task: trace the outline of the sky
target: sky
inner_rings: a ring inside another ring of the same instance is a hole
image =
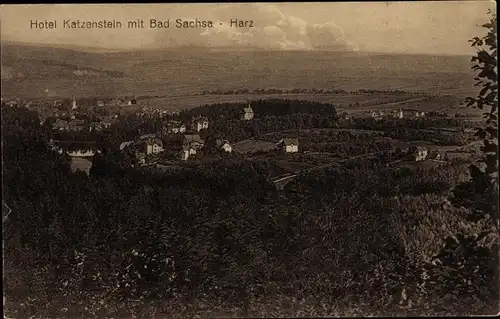
[[[165,48],[188,46],[250,48],[289,50],[317,50],[439,54],[470,54],[476,51],[467,43],[472,37],[482,35],[485,31],[477,25],[487,22],[487,9],[496,10],[495,2],[482,0],[469,1],[449,1],[334,3],[266,3],[220,4],[114,4],[2,5],[0,11],[1,40],[32,43],[73,45],[104,48],[119,50]],[[121,29],[66,29],[61,26],[66,19],[87,21],[114,20],[121,21],[125,26]],[[190,20],[210,20],[214,22],[214,28],[175,29],[175,19]],[[57,29],[30,29],[31,20],[44,21],[57,21]],[[170,20],[170,29],[150,29],[149,19]],[[229,19],[253,21],[253,28],[233,28],[229,26]],[[145,29],[127,29],[127,21],[145,19]]]

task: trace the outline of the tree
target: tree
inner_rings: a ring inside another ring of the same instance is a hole
[[[480,162],[470,166],[471,177],[470,181],[458,187],[455,191],[455,196],[460,204],[472,209],[477,217],[481,218],[488,214],[498,230],[498,209],[497,205],[498,183],[498,108],[497,52],[497,21],[496,14],[489,11],[490,18],[488,22],[480,26],[488,30],[487,34],[482,37],[475,37],[469,41],[472,47],[478,48],[477,54],[470,59],[473,63],[472,69],[480,73],[474,78],[477,82],[476,86],[482,87],[476,97],[468,97],[466,101],[468,107],[476,107],[484,111],[485,122],[483,126],[478,128],[476,134],[483,140],[482,155]]]
[[[466,101],[468,107],[475,107],[488,111],[484,113],[485,121],[483,127],[478,127],[476,135],[483,140],[484,145],[481,149],[483,156],[479,162],[470,166],[470,180],[457,186],[453,191],[455,204],[468,208],[472,213],[473,221],[487,226],[485,231],[476,231],[471,236],[460,232],[448,237],[445,245],[435,257],[433,263],[427,265],[431,274],[429,280],[436,282],[436,278],[442,278],[436,287],[454,288],[446,295],[457,307],[453,310],[461,313],[470,312],[485,314],[498,313],[498,264],[499,260],[498,231],[498,164],[497,111],[498,98],[497,63],[496,14],[489,11],[490,18],[488,23],[481,25],[489,31],[482,38],[476,37],[470,40],[472,46],[478,49],[477,53],[472,59],[473,64],[472,69],[479,72],[474,79],[481,88],[476,97],[468,97]],[[467,309],[459,309],[462,304],[468,304]],[[421,285],[425,283],[428,279],[422,279]],[[427,291],[428,296],[433,295]]]

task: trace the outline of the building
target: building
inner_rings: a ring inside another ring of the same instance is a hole
[[[182,147],[181,154],[181,160],[185,160],[184,161],[188,160],[189,157],[191,153],[190,152],[191,148],[189,146],[185,145]]]
[[[12,101],[7,101],[5,104],[10,107],[14,107],[19,106],[19,103],[17,101],[11,100]]]
[[[175,121],[173,120],[168,122],[165,129],[168,135],[169,134],[177,134],[181,133],[182,134],[186,132],[186,126],[179,121]]]
[[[93,124],[94,130],[99,131],[101,131],[105,129],[109,129],[112,125],[113,124],[109,122],[105,122],[102,121],[98,122],[94,122]]]
[[[347,112],[342,112],[339,117],[339,119],[343,121],[347,121],[350,120],[350,117]]]
[[[139,137],[136,143],[140,147],[144,146],[145,155],[146,154],[157,154],[164,151],[163,145],[163,141],[161,139],[157,138],[155,134],[146,134]],[[126,147],[131,144],[125,144],[121,143]],[[126,143],[128,142],[123,142]]]
[[[191,126],[192,130],[197,131],[195,132],[200,132],[201,130],[208,129],[209,125],[208,117],[200,116],[198,117],[193,117]]]
[[[156,138],[152,139],[148,139],[144,142],[145,144],[146,154],[157,154],[164,151],[163,147],[163,143],[160,139]]]
[[[120,151],[122,151],[128,147],[132,145],[134,145],[134,141],[125,141],[127,142],[122,142],[119,147]]]
[[[145,154],[141,152],[136,152],[135,155],[136,162],[138,166],[142,166],[146,165],[146,154]]]
[[[243,112],[241,118],[246,121],[252,120],[254,116],[254,112],[249,102],[248,105],[248,106],[243,109]]]
[[[230,141],[224,140],[217,140],[216,142],[216,146],[218,150],[223,151],[229,153],[233,152],[232,151],[232,147],[229,142]]]
[[[72,98],[72,105],[71,110],[76,110],[78,108],[77,105],[76,99],[74,95]]]
[[[425,115],[425,113],[424,112],[414,111],[413,113],[414,117],[420,118],[418,117],[424,117]]]
[[[298,152],[299,143],[297,138],[286,138],[281,140],[278,143],[278,148],[286,152],[287,153],[293,153]]]
[[[48,144],[48,147],[52,150],[57,152],[61,154],[65,153],[71,157],[76,157],[80,158],[91,157],[100,152],[96,145],[96,141],[55,141],[51,139]]]
[[[372,111],[371,113],[371,117],[376,120],[381,120],[383,118],[384,114],[382,111]]]
[[[141,135],[138,139],[138,140],[143,141],[150,139],[155,139],[156,137],[156,135],[154,134],[143,134],[145,135]]]
[[[194,150],[198,150],[202,148],[204,146],[204,142],[198,134],[187,134],[185,135],[184,136],[183,143],[181,143],[185,146],[188,146],[194,149]]]
[[[403,110],[401,109],[400,108],[398,112],[397,109],[395,112],[394,110],[393,116],[396,118],[402,119],[404,116]]]
[[[448,157],[446,153],[440,152],[436,152],[430,156],[433,160],[440,161],[444,161],[448,160]]]
[[[411,160],[416,161],[422,161],[426,159],[428,154],[428,149],[424,147],[414,147],[409,150],[409,155]]]
[[[188,145],[183,145],[181,151],[180,156],[181,160],[187,161],[190,156],[195,155],[197,154],[197,150],[194,148]]]

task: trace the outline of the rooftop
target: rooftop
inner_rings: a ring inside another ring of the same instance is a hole
[[[132,142],[134,141],[125,141],[127,142],[122,142],[119,147],[120,150],[122,150],[128,146],[134,143]]]
[[[196,134],[188,134],[184,135],[184,141],[189,142],[204,142],[201,139],[200,135]]]
[[[205,116],[199,116],[197,117],[193,117],[193,119],[191,119],[195,122],[209,121],[207,120],[209,119]]]
[[[283,138],[281,142],[285,145],[287,146],[294,145],[299,145],[298,139],[296,138],[285,138],[284,140]]]
[[[225,145],[226,144],[230,144],[228,140],[222,140],[220,139],[216,141],[216,145],[217,147],[221,147]]]
[[[146,135],[141,135],[139,138],[139,140],[149,139],[153,139],[157,137],[156,136],[155,134],[144,134]]]

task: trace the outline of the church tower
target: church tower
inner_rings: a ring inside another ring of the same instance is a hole
[[[77,105],[75,96],[73,96],[72,101],[72,105],[71,109],[73,110],[77,109]]]

